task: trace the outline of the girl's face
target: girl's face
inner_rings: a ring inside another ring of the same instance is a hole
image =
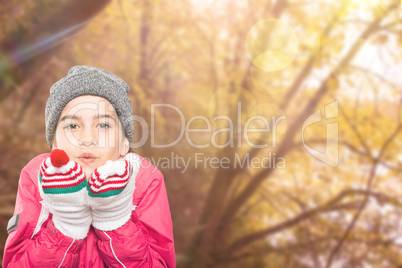
[[[89,177],[93,170],[102,165],[108,160],[118,160],[120,156],[124,156],[128,153],[129,147],[129,142],[125,135],[116,112],[114,108],[109,101],[101,97],[87,95],[78,97],[72,100],[66,105],[61,113],[57,126],[53,143],[53,149],[61,149],[65,151],[70,159],[81,165],[87,177]]]

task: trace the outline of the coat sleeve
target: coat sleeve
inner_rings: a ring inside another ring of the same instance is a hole
[[[98,248],[103,260],[108,267],[176,267],[175,254],[172,224],[169,206],[164,182],[162,173],[155,168],[153,171],[147,170],[136,178],[136,189],[133,203],[138,206],[132,213],[131,219],[124,226],[112,231],[107,231],[95,230],[98,237]]]
[[[5,249],[3,259],[3,267],[65,267],[78,266],[79,258],[79,251],[82,246],[83,240],[75,240],[62,234],[58,229],[54,227],[52,220],[48,213],[42,207],[36,181],[37,178],[30,169],[24,168],[21,173],[19,182],[14,215],[19,215],[18,223],[16,228],[10,232],[5,245]]]

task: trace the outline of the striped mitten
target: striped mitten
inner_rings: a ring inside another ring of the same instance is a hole
[[[130,219],[133,208],[132,204],[135,187],[135,178],[139,169],[140,160],[137,155],[130,153],[125,158],[114,161],[107,161],[106,164],[94,170],[88,182],[89,203],[92,210],[92,225],[99,230],[108,231],[114,230],[122,226]]]
[[[66,153],[62,150],[54,149],[51,154],[42,164],[40,168],[39,181],[39,190],[45,205],[53,215],[53,222],[56,228],[65,235],[75,239],[82,239],[86,237],[92,220],[91,217],[90,207],[86,204],[87,202],[86,180],[85,175],[80,165],[73,161],[70,161]]]

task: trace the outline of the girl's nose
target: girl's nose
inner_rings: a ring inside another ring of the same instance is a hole
[[[98,144],[97,135],[97,131],[87,128],[81,133],[79,140],[78,141],[79,146],[91,147],[99,145]]]

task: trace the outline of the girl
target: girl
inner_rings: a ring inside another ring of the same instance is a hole
[[[129,152],[129,145],[134,135],[132,106],[128,97],[129,87],[123,80],[108,71],[88,66],[75,66],[69,70],[67,76],[55,83],[51,88],[45,111],[46,133],[47,143],[53,152],[37,156],[26,165],[21,173],[14,215],[8,225],[9,236],[6,242],[2,267],[175,267],[175,256],[171,216],[163,176],[159,170],[141,156]]]

